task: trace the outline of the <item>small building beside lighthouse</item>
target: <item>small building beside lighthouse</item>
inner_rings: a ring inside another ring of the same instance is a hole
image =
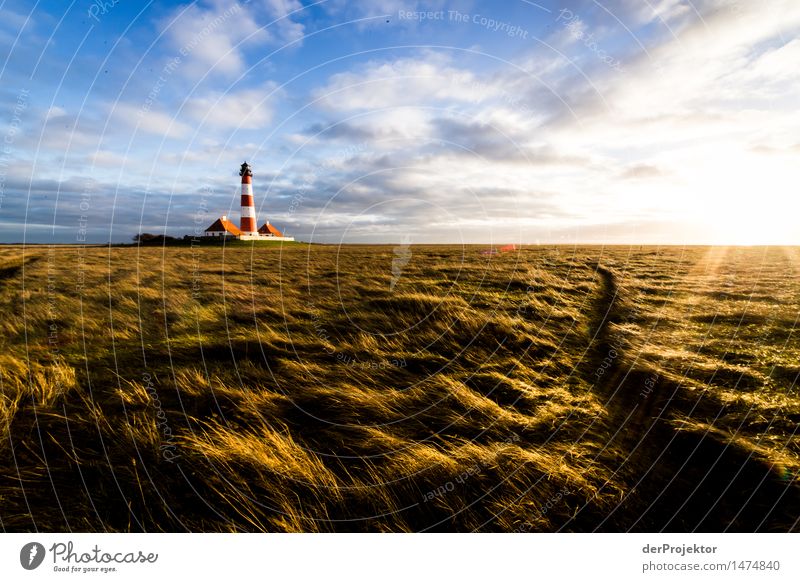
[[[283,237],[282,232],[276,228],[267,221],[267,222],[260,227],[258,231],[260,235],[264,236]]]
[[[205,230],[205,237],[220,238],[228,237],[240,240],[267,240],[294,241],[294,237],[287,237],[267,220],[261,227],[257,229],[257,220],[252,187],[252,171],[246,160],[241,166],[239,173],[241,177],[241,207],[240,226],[236,227],[224,214]]]
[[[222,237],[226,236],[237,237],[242,234],[241,230],[234,224],[228,220],[227,216],[223,215],[205,230],[205,236],[210,237]]]

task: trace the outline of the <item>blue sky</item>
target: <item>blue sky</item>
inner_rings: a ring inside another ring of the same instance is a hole
[[[259,223],[266,219],[298,238],[323,242],[393,242],[546,243],[799,243],[797,186],[800,175],[800,3],[792,0],[639,0],[538,2],[398,1],[213,0],[193,3],[116,1],[0,2],[0,242],[81,242],[127,241],[138,231],[185,235],[225,214],[238,218],[237,171],[243,159],[252,164]]]

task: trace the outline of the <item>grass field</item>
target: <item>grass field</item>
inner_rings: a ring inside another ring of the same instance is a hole
[[[476,246],[298,246],[163,248],[0,247],[0,526],[6,531],[780,531],[800,530],[800,398],[796,390],[800,369],[800,248],[618,247],[528,247],[489,256]]]

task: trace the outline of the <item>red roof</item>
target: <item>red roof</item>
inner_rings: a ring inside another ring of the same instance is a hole
[[[258,229],[258,232],[263,235],[267,235],[270,234],[279,237],[283,236],[282,232],[280,231],[272,225],[267,222]]]
[[[237,236],[242,234],[241,230],[228,220],[221,218],[219,218],[210,226],[204,232],[227,232],[233,235]]]

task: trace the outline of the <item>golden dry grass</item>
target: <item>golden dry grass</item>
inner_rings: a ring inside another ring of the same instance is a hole
[[[797,318],[800,313],[799,250],[794,248],[531,247],[488,257],[477,247],[413,246],[398,276],[393,247],[293,245],[287,248],[146,248],[8,247],[0,249],[0,424],[3,454],[0,470],[0,525],[6,531],[659,531],[785,531],[799,528],[800,465]]]

